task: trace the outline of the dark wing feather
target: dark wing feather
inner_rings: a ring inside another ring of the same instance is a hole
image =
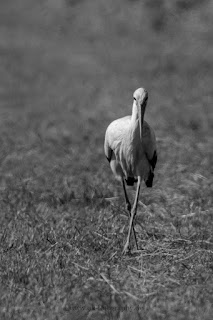
[[[107,155],[106,157],[109,163],[110,163],[112,156],[112,152],[109,157]]]
[[[157,161],[157,153],[155,149],[153,156],[151,160],[149,160],[149,162],[153,170],[154,171]]]
[[[105,146],[104,147],[105,151],[105,155],[107,159],[109,162],[109,164],[112,158],[113,151],[109,146],[106,140],[105,142]]]
[[[151,160],[149,160],[150,166],[151,164],[151,169],[149,173],[148,179],[145,182],[147,187],[152,187],[153,183],[154,175],[154,171],[157,161],[157,153],[155,149],[153,156]]]

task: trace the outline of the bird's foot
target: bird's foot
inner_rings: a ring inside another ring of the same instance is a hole
[[[131,249],[130,248],[129,241],[127,241],[122,252],[123,255],[126,255],[130,253]]]

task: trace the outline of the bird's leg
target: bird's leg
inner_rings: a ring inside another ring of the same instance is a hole
[[[132,228],[134,233],[134,220],[137,210],[137,208],[139,196],[141,181],[141,177],[138,177],[138,180],[136,194],[135,199],[131,213],[129,227],[127,238],[127,240],[123,250],[123,254],[126,254],[129,250],[129,245],[131,233]],[[136,242],[137,250],[138,248],[137,241],[135,237]]]
[[[131,216],[131,204],[128,197],[125,185],[124,179],[122,177],[122,182],[125,198],[126,208],[130,214]]]
[[[126,206],[127,209],[129,213],[131,219],[131,204],[128,197],[125,185],[124,179],[122,177],[122,182],[124,191]],[[137,242],[136,235],[134,227],[134,223],[133,222],[132,228],[133,230],[134,238],[137,250],[138,250],[138,246]]]

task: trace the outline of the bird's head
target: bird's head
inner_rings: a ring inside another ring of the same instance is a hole
[[[139,108],[140,105],[140,107],[144,107],[145,108],[147,103],[148,97],[148,92],[143,88],[139,88],[136,90],[135,91],[133,95],[134,100]]]
[[[143,131],[143,123],[144,115],[148,98],[148,92],[143,88],[139,88],[134,92],[133,96],[134,100],[133,103],[137,105],[136,106],[138,111],[139,124],[140,132],[140,138],[142,141]]]

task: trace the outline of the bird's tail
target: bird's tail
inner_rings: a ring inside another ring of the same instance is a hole
[[[137,179],[133,177],[127,177],[129,178],[125,179],[128,186],[133,186],[136,181],[137,183]]]
[[[150,170],[148,178],[145,182],[146,186],[150,188],[152,187],[153,183],[154,173]]]

